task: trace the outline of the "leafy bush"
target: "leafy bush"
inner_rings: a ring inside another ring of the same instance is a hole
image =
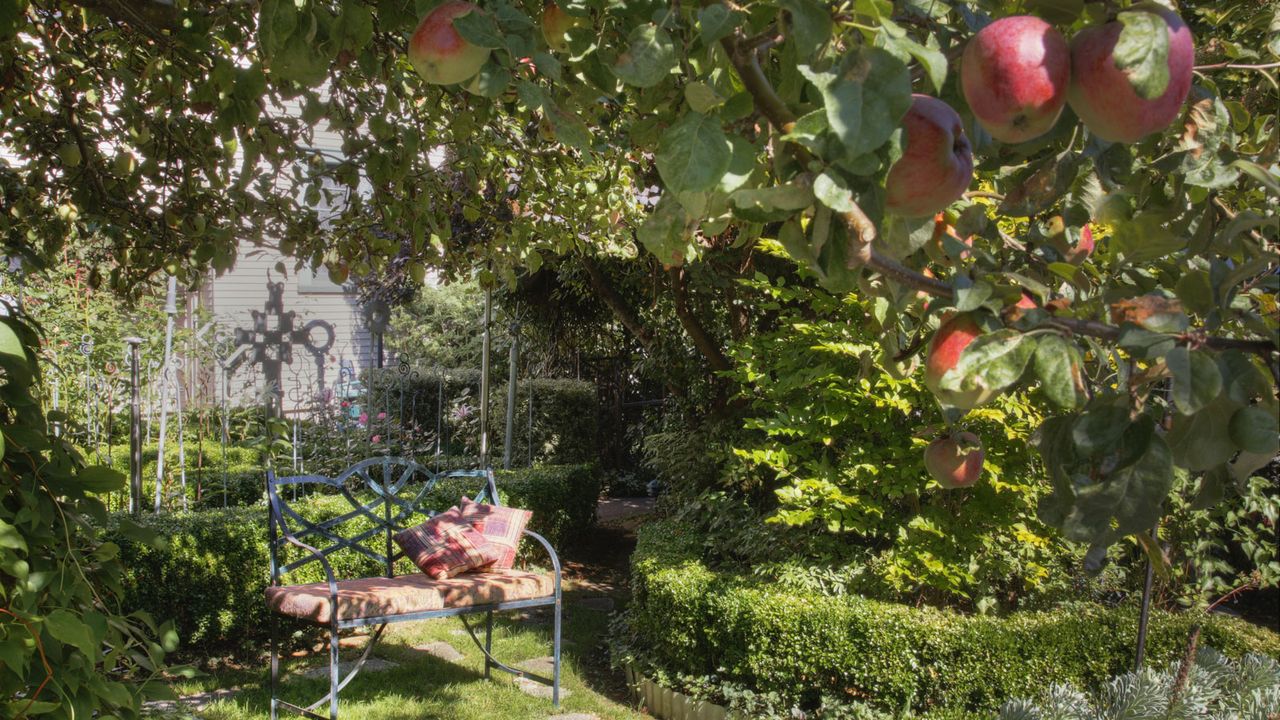
[[[1273,718],[1280,712],[1280,665],[1274,658],[1250,654],[1235,662],[1210,648],[1200,649],[1192,663],[1176,662],[1159,671],[1149,667],[1113,678],[1093,698],[1068,684],[1054,684],[1040,702],[1022,700],[1009,702],[1001,710],[999,720],[1191,720],[1199,718]]]
[[[105,530],[106,537],[120,546],[125,569],[123,578],[125,606],[149,612],[158,618],[174,620],[185,653],[208,656],[262,646],[266,641],[266,617],[263,591],[269,576],[266,509],[260,505],[143,516],[143,524],[168,540],[164,547],[155,547],[130,538],[125,516],[113,516]],[[599,491],[599,477],[591,465],[542,467],[498,473],[499,492],[505,504],[533,511],[530,529],[543,535],[558,549],[594,522],[595,506]],[[343,496],[319,494],[292,503],[306,518],[318,521],[336,517],[350,508]],[[440,482],[423,503],[426,509],[444,509],[478,488],[476,479]],[[363,556],[345,550],[329,556],[338,577],[355,577],[380,574],[382,569]],[[324,578],[319,565],[304,566],[285,579],[290,583],[318,582]],[[361,516],[342,525],[343,533],[356,534],[372,525]],[[535,563],[544,563],[540,549],[525,546],[520,555]],[[383,535],[366,541],[372,549],[383,553]],[[417,572],[403,560],[398,572]]]
[[[1039,694],[1051,682],[1100,683],[1132,663],[1138,614],[1133,607],[1108,608],[1080,602],[1048,610],[977,616],[849,596],[835,597],[796,592],[735,572],[714,570],[700,560],[703,538],[682,523],[666,519],[643,527],[633,563],[632,599],[618,643],[621,656],[670,673],[709,675],[759,693],[774,693],[806,710],[818,707],[823,694],[866,700],[885,710],[992,712],[1009,698]],[[1231,618],[1210,615],[1203,624],[1204,641],[1235,657],[1250,651],[1280,657],[1280,635]],[[1146,651],[1152,662],[1163,663],[1179,655],[1197,615],[1154,612]]]

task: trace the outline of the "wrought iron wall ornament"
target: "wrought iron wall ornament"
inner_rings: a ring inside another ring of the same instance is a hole
[[[324,356],[334,343],[336,337],[332,324],[322,320],[313,320],[298,328],[296,311],[285,311],[283,305],[284,283],[267,281],[268,298],[262,311],[252,311],[253,327],[235,329],[235,345],[246,347],[248,352],[235,356],[229,363],[231,373],[244,362],[259,365],[262,369],[266,386],[268,416],[280,416],[282,407],[282,364],[292,364],[294,346],[300,346],[311,355],[315,363],[321,389],[324,385]],[[323,338],[317,341],[313,332],[319,328]]]

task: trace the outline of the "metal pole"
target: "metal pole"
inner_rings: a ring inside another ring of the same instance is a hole
[[[131,361],[131,411],[130,434],[130,513],[136,516],[140,515],[142,491],[141,460],[142,453],[140,391],[139,385],[140,361],[139,346],[143,339],[136,337],[128,337],[123,340],[129,346]]]
[[[154,511],[158,513],[161,509],[162,499],[163,477],[165,460],[164,456],[168,414],[168,402],[169,386],[173,371],[172,362],[172,340],[177,310],[176,305],[176,277],[171,275],[168,279],[167,299],[165,308],[167,316],[163,363],[160,373],[160,422],[159,426],[156,483],[154,495]]]
[[[1152,559],[1148,556],[1143,593],[1141,603],[1138,631],[1135,664],[1135,671],[1141,671],[1144,663],[1146,642],[1152,596],[1154,571]],[[1159,542],[1158,537],[1159,525],[1158,520],[1151,532],[1151,536],[1157,547]]]
[[[489,401],[491,335],[490,330],[492,315],[492,289],[486,289],[484,302],[480,400],[480,468],[487,468],[489,464],[489,448],[488,425]]]
[[[509,372],[503,459],[503,468],[510,470],[512,461],[514,434],[515,408],[517,393],[517,370],[519,350],[519,337],[520,325],[516,321],[510,326],[511,340],[509,359]]]

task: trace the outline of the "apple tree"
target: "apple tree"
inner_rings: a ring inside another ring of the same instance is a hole
[[[754,247],[786,254],[833,292],[875,298],[881,365],[897,374],[923,373],[956,428],[929,463],[964,486],[982,441],[966,431],[964,412],[1006,393],[1034,392],[1056,408],[1038,434],[1050,493],[1041,515],[1071,539],[1099,547],[1152,528],[1177,473],[1199,474],[1199,504],[1213,504],[1276,455],[1277,294],[1280,9],[1253,0],[1158,2],[871,0],[761,0],[701,3],[510,0],[263,0],[256,2],[77,0],[0,0],[0,226],[5,254],[32,269],[68,258],[95,268],[91,282],[136,296],[162,271],[191,286],[231,265],[242,240],[270,246],[333,275],[464,273],[481,266],[488,282],[507,280],[554,257],[651,257],[677,272],[731,249]],[[49,486],[32,459],[51,451],[30,433],[35,421],[6,400],[0,415],[6,470],[27,477],[29,495]],[[0,535],[18,560],[54,543],[36,519],[19,516],[29,497],[7,489]],[[90,595],[32,599],[30,622],[58,606],[83,619],[99,600]],[[85,700],[125,712],[137,699],[85,689]],[[32,383],[16,360],[3,366],[6,388]],[[88,538],[77,508],[58,500],[75,538]],[[6,593],[27,592],[11,563],[0,568]],[[316,126],[339,133],[340,148],[315,149]],[[13,645],[36,667],[31,643]]]

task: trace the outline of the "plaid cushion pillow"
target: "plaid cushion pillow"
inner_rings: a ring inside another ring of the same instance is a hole
[[[436,580],[443,580],[471,570],[491,565],[501,558],[504,548],[489,542],[475,527],[461,517],[458,507],[454,507],[418,525],[396,534],[392,537],[408,558],[426,574]]]
[[[493,563],[492,568],[496,570],[512,568],[521,536],[532,515],[530,511],[520,509],[477,503],[464,496],[459,506],[460,516],[482,534],[492,544],[498,546],[500,552],[498,560]]]

